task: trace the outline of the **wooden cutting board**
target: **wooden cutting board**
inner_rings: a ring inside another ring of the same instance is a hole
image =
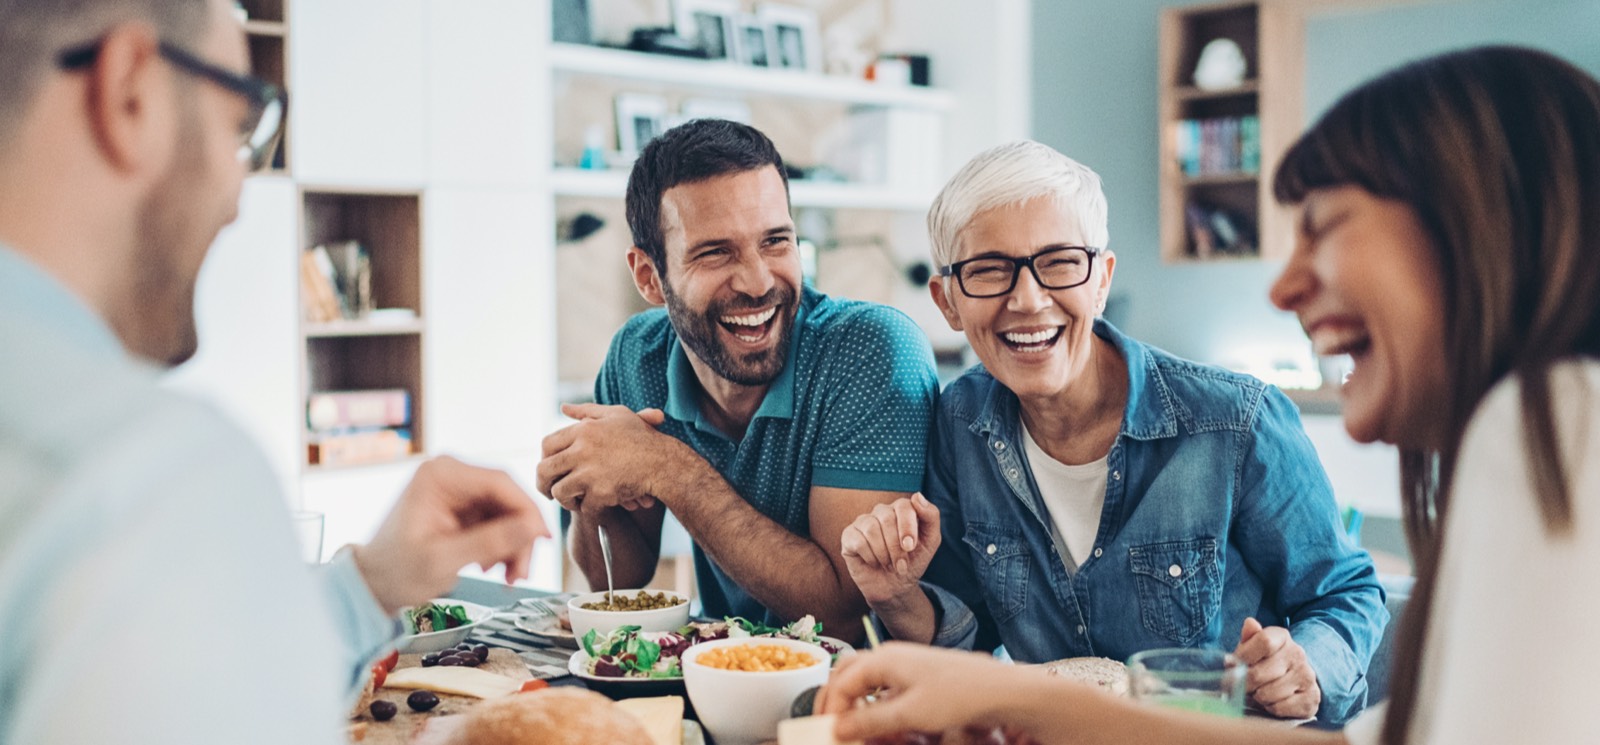
[[[384,688],[377,691],[372,700],[387,700],[396,704],[399,712],[387,722],[378,722],[373,720],[367,707],[368,702],[361,703],[351,719],[351,741],[356,742],[355,732],[365,725],[364,738],[359,740],[363,745],[407,745],[428,719],[433,717],[463,713],[483,700],[475,698],[436,692],[440,700],[438,706],[427,712],[415,712],[405,702],[412,691]],[[490,647],[488,661],[477,668],[520,681],[532,679],[526,666],[519,656],[509,649]],[[421,655],[405,654],[400,656],[396,669],[420,666]]]

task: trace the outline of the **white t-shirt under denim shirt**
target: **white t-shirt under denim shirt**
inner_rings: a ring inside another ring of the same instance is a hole
[[[1023,422],[1025,454],[1042,499],[1062,540],[1070,553],[1074,563],[1066,568],[1071,573],[1091,557],[1097,535],[1106,493],[1109,454],[1087,464],[1071,465],[1056,460],[1043,450]]]
[[[127,743],[135,745],[341,743],[349,688],[364,658],[393,637],[397,624],[383,615],[347,554],[323,570],[321,581],[301,562],[280,486],[252,442],[214,409],[159,386],[160,370],[129,357],[105,323],[58,282],[20,255],[0,245],[0,745],[47,743]]]
[[[1457,466],[1437,590],[1422,662],[1421,690],[1408,732],[1411,745],[1600,744],[1600,718],[1594,711],[1594,693],[1600,685],[1600,361],[1563,362],[1552,375],[1552,401],[1574,519],[1570,535],[1550,535],[1543,522],[1524,450],[1520,391],[1515,380],[1499,384],[1485,399],[1468,427]],[[1353,744],[1378,743],[1386,706],[1371,709],[1345,730]]]

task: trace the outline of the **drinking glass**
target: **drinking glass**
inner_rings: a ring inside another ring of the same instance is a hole
[[[1138,653],[1129,658],[1131,691],[1134,698],[1164,706],[1231,717],[1243,716],[1247,666],[1232,654],[1218,650],[1188,649],[1156,649]]]
[[[315,511],[295,511],[291,513],[294,530],[300,546],[302,561],[311,564],[321,563],[325,518],[324,513]]]

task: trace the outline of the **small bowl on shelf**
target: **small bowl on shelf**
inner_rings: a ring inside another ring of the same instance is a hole
[[[580,642],[591,629],[603,635],[623,626],[637,626],[643,631],[675,631],[688,624],[690,597],[668,590],[653,591],[649,590],[629,589],[612,591],[613,598],[637,599],[641,595],[660,596],[668,601],[677,601],[668,606],[643,610],[599,610],[582,607],[586,605],[600,605],[605,603],[607,592],[603,590],[575,596],[568,601],[567,606],[573,634]]]

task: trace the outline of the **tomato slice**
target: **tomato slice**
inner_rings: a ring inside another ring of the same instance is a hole
[[[550,687],[549,681],[541,679],[531,679],[523,683],[519,690],[520,693],[533,692],[546,689]]]
[[[375,690],[383,687],[387,676],[388,670],[381,664],[374,666],[371,670],[373,678],[373,689]]]
[[[393,671],[398,663],[399,654],[398,650],[394,650],[387,656],[381,659],[379,663],[386,671]]]

